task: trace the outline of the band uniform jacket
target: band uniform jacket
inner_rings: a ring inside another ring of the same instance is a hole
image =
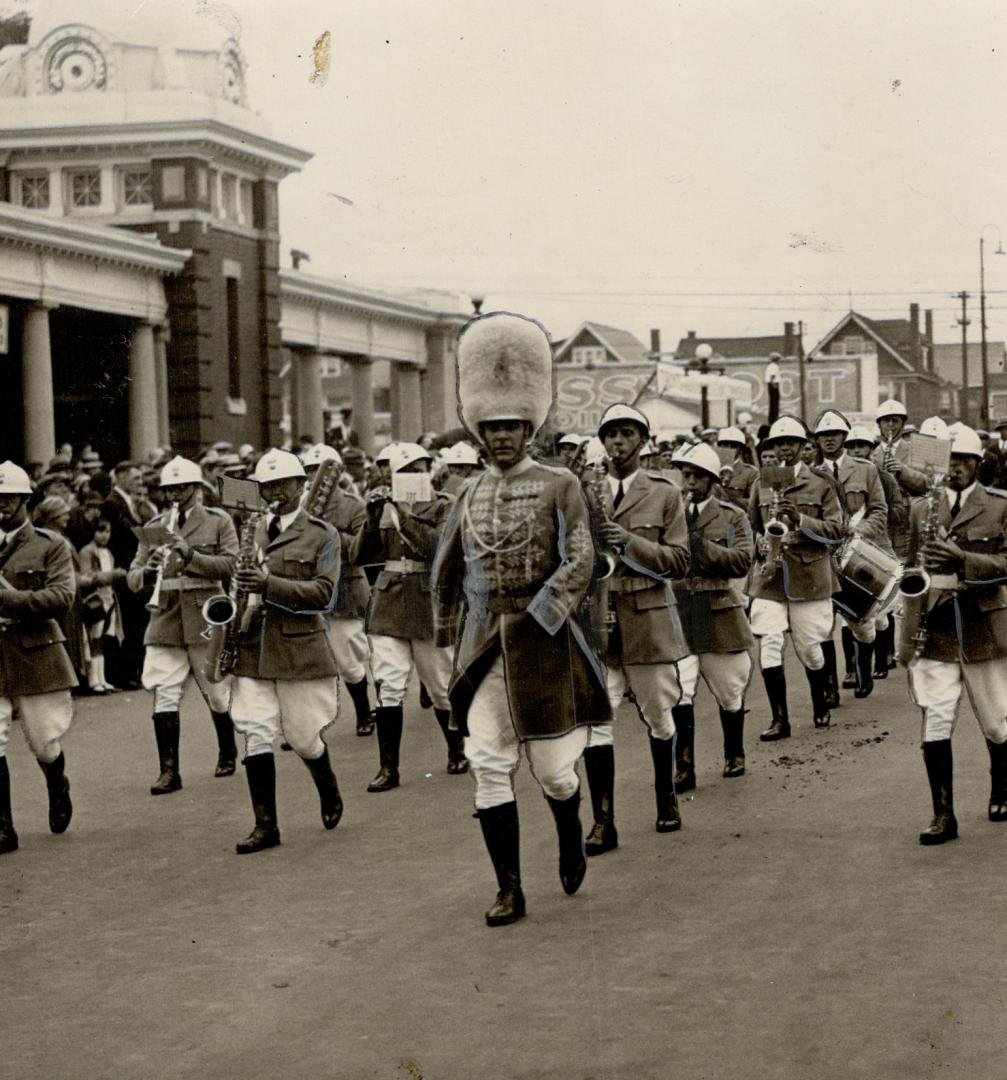
[[[12,588],[0,587],[0,695],[11,698],[66,690],[78,684],[64,643],[65,638],[58,621],[65,617],[75,597],[76,585],[71,552],[67,541],[57,533],[35,527],[29,520],[11,539],[12,549],[0,549],[3,577]]]
[[[903,466],[897,478],[900,485],[912,496],[925,494],[928,486],[927,475],[921,470],[915,469],[908,464],[910,452],[910,439],[900,438],[895,443],[892,448],[893,455]],[[884,443],[879,443],[872,452],[871,459],[878,468],[885,468],[886,452]]]
[[[951,583],[936,577],[927,597],[927,640],[921,657],[948,662],[979,662],[1007,657],[1007,542],[1007,496],[991,492],[977,484],[953,521],[944,492],[940,494],[939,521],[942,531],[965,552],[964,567],[959,573],[957,592],[937,586]],[[922,565],[919,549],[921,526],[928,512],[928,501],[920,499],[913,503],[910,528],[910,566]],[[915,628],[916,620],[908,602],[902,642]]]
[[[747,512],[752,489],[757,486],[759,477],[759,469],[755,466],[747,463],[738,458],[733,463],[731,467],[731,473],[721,484],[721,491],[726,499]]]
[[[375,523],[369,515],[352,545],[351,558],[355,566],[385,563],[373,586],[365,620],[366,633],[422,641],[433,641],[434,632],[430,572],[443,524],[450,513],[453,502],[447,494],[439,493],[432,501],[412,504],[411,511],[394,510],[391,503],[385,505],[380,522]]]
[[[690,561],[687,577],[677,580],[674,585],[680,618],[692,654],[709,653],[729,653],[747,650],[755,643],[746,613],[746,601],[731,580],[748,576],[754,557],[754,542],[747,514],[732,502],[711,497],[699,513],[694,526],[689,527]]]
[[[794,503],[800,515],[799,523],[788,536],[782,547],[782,554],[775,572],[766,574],[764,557],[753,564],[748,590],[749,596],[785,602],[830,599],[838,584],[830,556],[846,533],[845,516],[834,481],[800,464],[795,482],[785,489],[784,496]],[[763,536],[773,497],[772,489],[759,485],[753,490],[750,507],[750,516],[755,536]]]
[[[585,634],[577,613],[594,574],[595,553],[584,496],[577,478],[567,469],[525,459],[503,474],[492,468],[472,479],[463,490],[446,525],[432,570],[437,645],[457,644],[449,695],[458,725],[464,732],[470,703],[486,672],[502,653],[510,714],[517,736],[523,740],[560,736],[579,726],[608,722],[611,716],[603,668]]]
[[[164,566],[158,610],[151,612],[143,644],[175,647],[201,645],[206,624],[201,612],[206,599],[224,592],[224,581],[229,578],[238,552],[238,541],[232,518],[222,509],[205,507],[197,502],[186,513],[184,522],[177,532],[195,552],[186,567],[177,552],[171,551]],[[151,586],[153,577],[144,570],[151,553],[150,545],[141,539],[127,575],[127,584],[134,593],[140,593]],[[167,525],[168,511],[157,516],[151,524]]]
[[[251,596],[239,637],[234,675],[267,680],[305,680],[333,677],[338,673],[328,638],[325,619],[335,609],[340,569],[340,539],[336,529],[301,509],[286,529],[270,543],[265,516],[258,524],[255,535],[256,550],[262,553],[262,564],[268,573],[264,593]]]
[[[672,581],[686,573],[689,563],[689,544],[681,493],[671,481],[640,469],[624,492],[622,501],[616,510],[609,481],[604,479],[603,494],[605,514],[632,534],[616,562],[615,570],[606,583],[609,604],[616,614],[615,629],[608,634],[607,654],[610,661],[619,664],[649,664],[673,662],[689,654],[689,645],[679,617]]]
[[[353,565],[351,555],[354,541],[366,522],[366,507],[363,499],[336,485],[332,490],[325,509],[319,516],[336,529],[340,536],[341,544],[341,568],[337,603],[332,615],[337,618],[363,618],[367,607],[370,590],[363,568]]]
[[[880,476],[879,468],[870,460],[854,457],[847,453],[839,464],[837,475],[832,462],[826,461],[822,468],[837,478],[844,501],[846,511],[851,521],[862,509],[862,513],[855,528],[857,534],[875,543],[889,554],[894,555],[888,532],[888,506]]]

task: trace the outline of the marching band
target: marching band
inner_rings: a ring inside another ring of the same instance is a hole
[[[413,668],[422,681],[447,745],[447,772],[473,775],[476,812],[499,890],[484,918],[495,927],[525,916],[514,774],[525,755],[555,822],[562,889],[577,893],[591,857],[618,847],[615,807],[617,712],[627,698],[646,731],[653,765],[657,832],[682,830],[679,794],[697,786],[694,702],[701,676],[720,709],[724,779],[744,776],[746,694],[756,658],[770,703],[763,742],[792,736],[784,658],[788,636],[810,684],[813,728],[827,730],[840,697],[834,638],[837,625],[846,663],[843,687],[866,699],[898,660],[907,669],[911,698],[922,714],[922,748],[934,814],[918,840],[932,846],[956,838],[951,740],[964,687],[986,741],[990,762],[989,821],[1007,821],[1007,496],[988,484],[987,451],[976,430],[931,416],[906,438],[907,410],[895,399],[881,403],[871,424],[828,409],[809,428],[795,415],[777,417],[757,444],[738,426],[704,433],[671,454],[652,445],[651,420],[630,402],[610,404],[594,432],[567,433],[547,452],[541,434],[552,404],[551,351],[544,329],[525,317],[495,312],[472,320],[459,341],[459,416],[469,436],[439,456],[417,443],[392,443],[370,469],[355,457],[353,479],[338,451],[321,443],[296,454],[270,448],[253,468],[260,508],[209,506],[200,465],[176,456],[159,473],[165,511],[142,528],[125,582],[149,609],[141,684],[151,693],[160,771],[152,795],[179,790],[179,703],[191,678],[207,703],[218,741],[217,777],[235,773],[239,735],[255,823],[238,854],[279,846],[273,751],[279,737],[303,759],[314,783],[325,829],[337,827],[344,805],[323,734],[337,716],[339,680],[345,683],[359,736],[377,733],[379,771],[366,790],[385,793],[399,786],[404,701]],[[34,525],[27,510],[34,489],[25,470],[8,460],[0,474],[0,854],[17,849],[5,750],[16,717],[45,776],[52,832],[67,829],[73,812],[61,741],[71,725],[74,675],[61,625],[78,589],[69,544],[59,533]],[[585,838],[581,820],[581,758],[593,815]]]

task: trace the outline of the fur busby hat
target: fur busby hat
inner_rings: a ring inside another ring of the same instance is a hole
[[[538,322],[524,316],[503,312],[493,312],[474,320],[467,325],[459,339],[457,365],[458,416],[470,434],[479,437],[479,424],[492,420],[514,419],[528,421],[534,435],[545,422],[553,401],[552,370],[552,351],[547,333]]]

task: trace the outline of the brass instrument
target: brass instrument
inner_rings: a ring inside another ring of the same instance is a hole
[[[160,598],[166,565],[172,544],[161,544],[155,550],[161,553],[162,557],[157,569],[154,586],[150,597],[145,606],[148,611],[158,611],[160,606]],[[168,533],[174,533],[177,528],[179,513],[179,508],[177,504],[173,504],[170,510],[166,527]]]
[[[207,680],[213,683],[221,682],[232,672],[237,658],[238,641],[248,604],[249,593],[238,588],[236,581],[236,572],[254,565],[256,557],[255,532],[261,519],[262,514],[250,514],[242,528],[239,543],[239,551],[229,593],[215,595],[207,599],[202,608],[202,615],[207,624],[205,635],[209,643],[203,666],[203,673]]]
[[[905,602],[902,646],[899,659],[904,663],[921,655],[928,641],[928,607],[929,593],[933,583],[932,577],[922,565],[921,553],[927,545],[941,536],[940,505],[944,492],[944,476],[936,473],[930,479],[925,497],[927,504],[926,513],[921,523],[917,552],[919,565],[905,569],[899,581],[898,592]],[[915,627],[910,634],[910,627],[914,621]]]
[[[765,555],[763,566],[763,572],[768,575],[775,574],[782,559],[782,548],[789,535],[790,529],[779,517],[779,507],[782,500],[782,489],[774,486],[769,513],[769,519],[764,525]]]

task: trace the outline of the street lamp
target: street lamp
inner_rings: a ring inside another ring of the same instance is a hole
[[[703,343],[697,346],[694,355],[702,380],[700,388],[701,418],[701,426],[705,429],[710,426],[709,417],[709,411],[708,388],[704,377],[709,373],[709,361],[713,354],[713,348],[708,344]]]
[[[987,224],[982,227],[979,240],[980,262],[980,314],[981,336],[981,361],[983,404],[981,412],[984,425],[988,428],[990,417],[990,395],[987,353],[987,345],[986,302],[984,268],[984,239],[983,234],[986,228],[993,227],[998,231],[998,245],[994,255],[1005,255],[1002,243],[1002,236],[999,226],[992,224]]]

